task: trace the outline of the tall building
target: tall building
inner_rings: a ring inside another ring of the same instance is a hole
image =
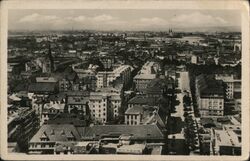
[[[221,81],[216,80],[211,76],[206,76],[202,74],[198,76],[197,75],[195,83],[196,89],[196,97],[199,110],[201,116],[223,116],[224,114],[224,89]]]
[[[101,123],[105,123],[114,119],[118,117],[121,110],[122,100],[123,100],[122,97],[120,90],[110,87],[106,87],[108,88],[101,88],[96,90],[96,92],[92,92],[90,93],[89,102],[89,106],[91,117],[94,120]]]
[[[225,84],[226,82],[226,95],[227,99],[234,99],[235,97],[237,98],[240,94],[241,96],[241,79],[232,74],[216,74],[215,77],[216,80],[222,80]]]
[[[136,89],[138,92],[142,92],[143,93],[145,89],[146,89],[148,84],[155,78],[156,78],[156,75],[160,69],[160,67],[158,63],[151,61],[147,62],[142,66],[142,68],[134,78],[135,86],[136,84]]]
[[[96,76],[97,78],[97,88],[101,88],[108,87],[110,84],[112,82],[118,78],[119,77],[121,77],[124,84],[126,85],[130,79],[131,77],[131,66],[127,65],[122,65],[116,68],[112,71],[104,71],[98,72]]]

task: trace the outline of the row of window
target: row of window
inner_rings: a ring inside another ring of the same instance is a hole
[[[35,148],[39,147],[43,148],[48,147],[52,148],[55,146],[52,144],[46,144],[42,143],[44,144],[30,144],[30,148]]]

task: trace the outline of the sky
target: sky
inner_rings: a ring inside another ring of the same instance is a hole
[[[170,28],[180,28],[185,29],[196,28],[219,27],[237,26],[239,29],[241,24],[240,12],[236,10],[162,10],[158,10],[142,9],[138,10],[126,9],[121,10],[107,9],[90,9],[74,10],[70,9],[66,10],[30,10],[26,9],[24,10],[9,10],[8,17],[8,26],[9,30],[80,30],[115,30],[138,31],[166,31]]]

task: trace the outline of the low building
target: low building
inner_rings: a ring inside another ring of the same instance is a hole
[[[214,155],[241,155],[241,136],[240,139],[234,131],[222,130],[214,130],[212,134],[213,134],[211,138],[212,150]]]
[[[132,107],[127,109],[125,113],[125,124],[130,125],[136,125],[145,124],[143,125],[152,124],[157,124],[161,127],[163,128],[165,127],[166,115],[161,117],[158,113],[159,113],[159,107],[155,106],[134,106]]]
[[[39,130],[31,139],[29,142],[29,154],[52,154],[56,153],[55,148],[58,142],[59,143],[61,142],[66,143],[73,143],[77,141],[80,141],[80,136],[74,125],[68,124],[59,125],[55,124],[49,124],[47,125],[43,125]]]
[[[57,116],[55,115],[57,115],[64,112],[65,104],[66,103],[55,103],[51,102],[49,103],[45,103],[42,108],[40,115],[40,126],[44,124],[47,124],[48,120],[52,119],[53,118]]]
[[[158,104],[158,98],[152,97],[147,97],[138,95],[132,98],[128,101],[128,108],[135,106],[143,106],[145,105],[154,106]]]
[[[37,82],[35,83],[31,83],[28,88],[29,95],[33,95],[33,98],[45,98],[49,96],[51,94],[53,94],[57,92],[58,91],[58,87],[57,83],[51,82]]]
[[[84,115],[88,114],[87,113],[88,107],[88,101],[89,97],[77,96],[68,96],[67,99],[67,108],[69,113],[80,113]]]
[[[88,127],[78,128],[79,133],[83,134],[81,136],[82,140],[87,141],[91,141],[108,140],[112,141],[116,140],[119,142],[121,136],[125,136],[123,135],[129,136],[129,141],[136,143],[137,142],[144,142],[142,141],[148,142],[161,143],[165,143],[166,136],[165,135],[160,129],[157,125],[95,125],[91,127]]]

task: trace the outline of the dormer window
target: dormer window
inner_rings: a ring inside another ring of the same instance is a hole
[[[67,137],[68,141],[74,141],[75,139],[75,137],[72,131],[71,132],[67,134]]]
[[[43,131],[45,132],[41,135],[40,140],[43,141],[48,141],[49,139],[45,131]]]
[[[65,135],[65,131],[63,129],[61,132],[61,135]]]
[[[55,132],[53,128],[51,131],[51,135],[55,135]]]

